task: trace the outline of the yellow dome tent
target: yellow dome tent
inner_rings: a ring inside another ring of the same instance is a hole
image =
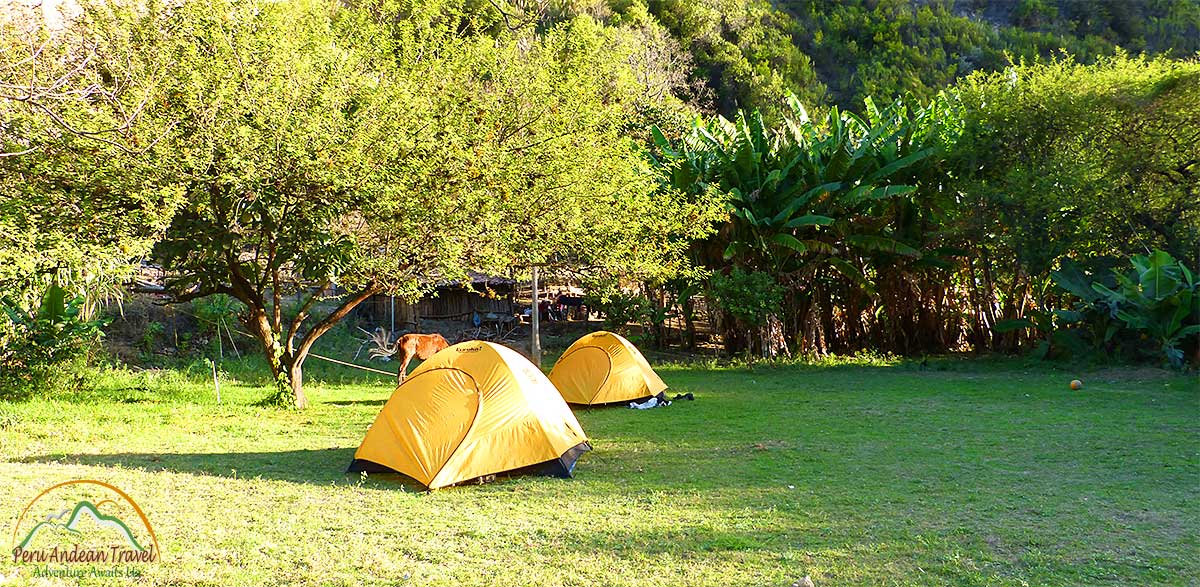
[[[579,456],[591,448],[575,416],[544,374],[525,358],[511,349],[487,342],[471,341],[449,346],[420,365],[394,392],[371,426],[356,453],[348,471],[397,472],[407,475],[432,489],[491,474],[536,466],[545,473],[569,477]]]
[[[554,366],[549,377],[567,402],[574,404],[601,404],[630,401],[656,395],[668,387],[653,370],[638,349],[622,336],[606,331],[599,331],[587,335],[577,340],[567,349]]]

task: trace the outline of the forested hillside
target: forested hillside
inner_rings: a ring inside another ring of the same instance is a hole
[[[701,88],[702,104],[730,116],[738,107],[763,107],[769,111],[781,109],[786,92],[794,92],[808,105],[835,104],[844,109],[861,110],[863,97],[886,99],[908,92],[924,100],[973,70],[998,71],[1012,61],[1045,59],[1067,52],[1085,64],[1120,50],[1184,57],[1200,52],[1200,3],[1191,0],[842,0],[565,0],[558,9],[542,8],[544,18],[551,21],[585,12],[613,24],[638,22],[641,27],[664,28],[692,60],[692,89]]]

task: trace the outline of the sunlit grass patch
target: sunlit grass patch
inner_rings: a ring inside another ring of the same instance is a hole
[[[1050,369],[1020,361],[936,363],[866,359],[818,365],[761,363],[660,367],[671,394],[693,391],[697,400],[642,412],[619,407],[576,410],[596,449],[580,459],[574,479],[502,476],[493,483],[428,492],[394,475],[345,475],[346,464],[393,386],[386,378],[312,379],[313,407],[302,412],[253,406],[265,391],[226,369],[220,405],[212,394],[211,372],[103,373],[87,396],[0,404],[0,509],[12,519],[34,494],[54,482],[77,477],[99,478],[127,490],[146,510],[163,542],[164,562],[148,569],[149,584],[238,585],[281,583],[312,585],[788,585],[808,573],[819,585],[895,584],[899,585],[1188,584],[1200,571],[1195,553],[1200,545],[1200,392],[1193,377],[1157,371]],[[1067,388],[1072,377],[1086,381],[1083,392]],[[7,577],[16,568],[6,561],[0,568]]]

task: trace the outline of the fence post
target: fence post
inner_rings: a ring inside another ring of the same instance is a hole
[[[532,277],[531,282],[532,296],[531,319],[531,357],[534,363],[540,368],[541,366],[541,357],[540,334],[539,328],[540,324],[540,304],[538,267],[536,265],[532,267]]]

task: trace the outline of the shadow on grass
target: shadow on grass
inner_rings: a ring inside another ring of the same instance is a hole
[[[423,492],[428,490],[423,484],[401,473],[374,473],[364,476],[359,473],[347,473],[346,469],[353,459],[355,448],[328,448],[330,449],[237,453],[139,453],[47,455],[20,459],[14,462],[49,464],[68,464],[145,470],[149,472],[168,472],[239,479],[263,479],[315,485],[351,485],[361,483],[372,489]],[[543,476],[521,469],[497,474],[492,477],[504,480]],[[458,486],[476,485],[475,481],[465,481]]]
[[[329,405],[342,406],[382,406],[389,400],[385,399],[377,399],[375,400],[346,400],[324,401],[320,403]]]
[[[152,472],[161,471],[232,478],[257,478],[323,485],[357,482],[360,475],[345,473],[352,460],[355,448],[330,448],[315,450],[299,450],[274,452],[214,453],[139,453],[46,455],[22,459],[18,462],[73,464],[108,467],[137,468]],[[393,477],[372,475],[370,479]],[[393,475],[406,480],[405,476]]]

